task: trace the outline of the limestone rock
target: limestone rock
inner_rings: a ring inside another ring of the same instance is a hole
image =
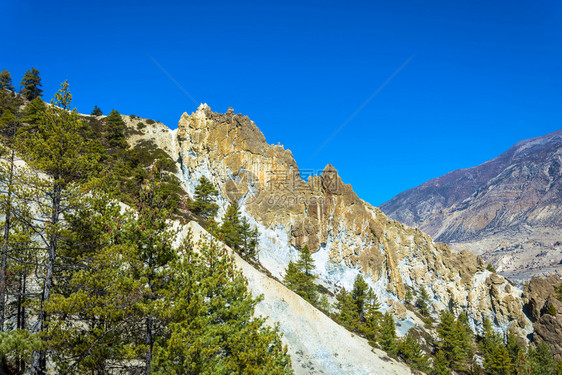
[[[276,276],[281,278],[289,261],[296,258],[298,248],[308,244],[316,263],[318,277],[329,283],[351,289],[355,276],[361,272],[382,301],[386,300],[403,301],[406,285],[418,291],[425,286],[431,298],[431,304],[439,309],[450,308],[466,311],[474,324],[480,324],[484,316],[491,316],[499,327],[505,328],[515,322],[526,327],[527,323],[521,312],[521,290],[508,286],[504,279],[485,270],[483,261],[469,252],[452,253],[448,245],[434,242],[427,234],[389,218],[379,209],[360,199],[350,185],[344,183],[335,168],[328,164],[319,176],[299,169],[290,151],[279,145],[269,145],[255,124],[247,117],[230,110],[225,114],[215,113],[207,105],[201,105],[195,113],[182,115],[178,125],[174,159],[179,159],[188,192],[192,195],[199,176],[206,175],[220,190],[219,204],[223,213],[230,200],[237,200],[244,214],[260,231],[260,262]]]

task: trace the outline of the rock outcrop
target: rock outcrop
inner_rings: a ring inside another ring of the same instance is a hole
[[[562,279],[555,275],[542,278],[536,277],[531,279],[524,291],[525,308],[533,323],[534,332],[533,335],[533,340],[546,342],[555,356],[555,360],[562,360],[562,302],[556,298],[556,288],[562,285]]]
[[[498,326],[505,328],[515,321],[522,328],[528,324],[522,312],[521,291],[509,285],[504,279],[485,270],[483,261],[469,252],[452,253],[447,245],[435,242],[426,234],[389,218],[378,209],[360,199],[349,185],[342,182],[335,168],[328,165],[320,175],[302,176],[290,151],[279,145],[269,145],[260,131],[250,119],[229,109],[226,114],[214,113],[207,105],[201,105],[195,113],[182,115],[178,125],[177,136],[178,145],[168,148],[178,150],[183,176],[191,194],[201,175],[205,175],[219,188],[221,195],[219,202],[224,210],[230,200],[237,200],[246,216],[258,227],[260,235],[260,262],[276,276],[281,276],[290,259],[295,259],[299,247],[307,244],[313,253],[319,277],[328,282],[350,288],[356,275],[361,272],[383,301],[390,299],[403,301],[406,285],[416,290],[426,287],[437,310],[447,307],[466,311],[475,323],[479,324],[484,316],[490,316]]]

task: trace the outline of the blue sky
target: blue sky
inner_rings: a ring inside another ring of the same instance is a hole
[[[351,183],[362,198],[376,205],[407,189],[455,169],[477,165],[501,153],[518,141],[562,129],[562,2],[556,1],[393,1],[346,2],[332,1],[236,2],[142,1],[52,2],[4,0],[0,2],[2,41],[0,52],[0,69],[8,68],[17,82],[32,65],[41,72],[46,99],[50,98],[66,78],[70,83],[75,105],[80,112],[89,112],[97,104],[107,114],[113,107],[123,113],[152,118],[175,128],[182,112],[194,112],[197,106],[159,67],[158,63],[197,102],[207,102],[215,111],[224,112],[229,106],[253,119],[271,143],[280,143],[291,149],[301,169],[321,169],[329,163],[335,166],[346,183]]]

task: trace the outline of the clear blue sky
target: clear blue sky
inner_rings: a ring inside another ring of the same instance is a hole
[[[41,72],[46,100],[54,94],[60,82],[68,78],[78,111],[89,113],[96,103],[107,114],[113,107],[122,113],[157,119],[175,128],[181,113],[194,111],[197,105],[152,61],[151,56],[198,102],[206,102],[216,111],[225,112],[229,106],[253,119],[271,143],[280,143],[292,150],[301,169],[322,169],[328,162],[335,166],[346,183],[351,183],[360,196],[376,206],[402,191],[452,170],[476,165],[501,153],[517,141],[562,129],[562,5],[560,1],[385,1],[351,2],[324,1],[242,2],[136,1],[56,2],[0,0],[2,42],[0,48],[0,69],[7,68],[17,82],[32,65]],[[411,56],[409,63],[315,155],[315,151],[362,106]]]

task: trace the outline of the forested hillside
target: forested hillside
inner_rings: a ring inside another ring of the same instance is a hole
[[[292,373],[290,361],[276,329],[264,325],[264,318],[253,317],[257,300],[247,291],[246,280],[234,266],[227,252],[212,242],[195,245],[189,237],[177,245],[177,226],[172,225],[171,219],[189,220],[196,217],[187,207],[188,201],[172,173],[176,165],[151,143],[130,148],[126,142],[127,132],[121,115],[115,110],[106,118],[99,115],[85,118],[70,108],[72,96],[65,81],[49,105],[42,101],[38,72],[32,70],[20,95],[14,94],[9,75],[3,73],[0,103],[0,118],[2,141],[0,173],[2,226],[0,284],[0,373],[13,374],[27,373],[88,374],[128,373],[132,374],[241,373],[281,374]]]

